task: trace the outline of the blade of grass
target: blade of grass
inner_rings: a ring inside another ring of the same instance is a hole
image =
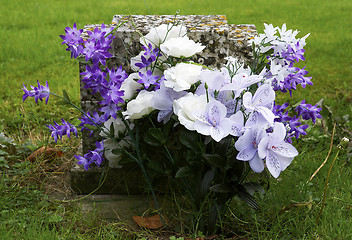
[[[315,176],[326,163],[331,153],[331,152],[333,145],[333,140],[335,132],[336,124],[335,122],[333,129],[331,139],[329,151],[324,161],[319,167],[313,174],[307,182],[308,184]]]

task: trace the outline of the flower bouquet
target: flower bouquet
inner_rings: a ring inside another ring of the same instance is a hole
[[[305,61],[304,52],[305,40],[309,34],[301,38],[296,38],[298,31],[287,30],[285,23],[281,28],[265,24],[264,32],[251,40],[253,55],[251,62],[243,62],[231,56],[227,57],[227,63],[220,69],[213,69],[191,61],[192,56],[199,53],[207,47],[193,41],[187,36],[188,30],[184,26],[171,23],[152,28],[148,34],[140,37],[141,49],[140,54],[131,58],[130,62],[133,73],[128,74],[120,67],[108,68],[107,63],[113,55],[109,52],[117,28],[124,23],[120,23],[116,28],[103,25],[88,32],[88,39],[81,38],[82,30],[78,30],[74,23],[73,28],[67,27],[62,38],[71,56],[87,63],[85,72],[81,72],[86,89],[90,89],[92,94],[100,95],[99,111],[85,112],[75,106],[82,114],[79,126],[82,131],[99,131],[103,141],[95,143],[97,148],[81,156],[75,155],[78,161],[87,171],[92,164],[99,166],[106,160],[111,167],[132,168],[138,166],[155,201],[157,207],[156,192],[170,193],[177,198],[182,198],[188,207],[189,212],[185,218],[189,219],[192,231],[215,232],[219,223],[225,215],[232,200],[237,196],[255,209],[259,208],[253,197],[253,192],[263,190],[261,179],[267,180],[272,175],[275,179],[289,166],[298,152],[292,144],[292,140],[306,134],[307,126],[301,119],[315,122],[321,109],[303,101],[293,107],[286,103],[279,105],[276,99],[277,94],[289,92],[291,96],[298,85],[312,85],[311,78],[306,76],[308,72],[294,65],[300,61]],[[47,125],[55,141],[64,135],[77,134],[77,127],[62,119],[62,124],[55,123]],[[27,97],[34,97],[36,101],[46,99],[46,104],[51,93],[48,84],[42,86],[38,81],[38,86],[29,90],[24,86],[23,102]],[[72,104],[65,91],[62,99]]]

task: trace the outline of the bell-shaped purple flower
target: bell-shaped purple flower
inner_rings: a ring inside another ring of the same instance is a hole
[[[29,97],[33,97],[35,98],[35,102],[38,103],[38,100],[42,101],[44,97],[46,99],[45,103],[47,104],[49,99],[50,93],[50,91],[47,80],[45,86],[41,85],[40,84],[38,80],[37,82],[38,86],[36,87],[31,86],[32,90],[28,90],[24,84],[22,89],[24,92],[24,94],[22,98],[23,102]]]
[[[70,135],[72,131],[78,138],[77,128],[73,125],[63,119],[61,119],[62,123],[62,125],[60,125],[54,121],[54,125],[48,124],[50,125],[45,125],[50,129],[51,133],[51,135],[54,139],[56,143],[59,136],[60,139],[62,139],[62,136],[67,135],[68,138],[70,138]]]
[[[157,81],[159,78],[159,76],[154,76],[151,70],[149,70],[145,73],[147,74],[144,74],[140,72],[139,73],[140,79],[136,82],[144,84],[145,89],[147,89],[151,86],[149,85],[158,85]]]
[[[310,104],[305,103],[305,100],[302,100],[302,101],[299,105],[295,110],[298,114],[300,117],[301,115],[304,120],[309,120],[310,118],[315,125],[316,119],[316,118],[320,118],[322,117],[320,114],[321,108],[318,108],[317,105],[313,106]]]
[[[98,147],[94,150],[89,152],[83,156],[75,155],[75,158],[79,160],[77,163],[77,164],[81,164],[83,165],[85,170],[87,171],[91,164],[94,163],[99,167],[104,160],[103,155],[104,151],[104,147],[103,142],[96,142],[96,147]]]

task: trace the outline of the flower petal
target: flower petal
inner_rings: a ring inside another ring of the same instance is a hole
[[[281,142],[280,144],[273,146],[272,145],[271,151],[272,151],[281,158],[281,157],[292,158],[298,155],[298,152],[294,146],[290,144],[285,142]]]
[[[291,163],[293,159],[293,157],[286,157],[280,156],[277,154],[276,154],[279,158],[281,165],[281,171],[284,171]]]
[[[271,104],[275,99],[275,92],[269,84],[264,84],[258,88],[252,100],[253,103],[252,104],[257,107],[258,106],[265,106]]]
[[[226,132],[220,127],[211,127],[210,130],[210,135],[214,140],[218,142],[223,139],[223,138],[227,136],[228,135],[224,133]]]
[[[280,174],[282,169],[281,168],[281,164],[277,155],[274,153],[270,151],[269,151],[266,157],[266,165],[269,171],[272,175],[273,177],[277,178]]]
[[[260,141],[258,145],[258,153],[259,157],[263,159],[264,158],[266,157],[267,153],[267,149],[269,141],[270,138],[268,137],[263,137]]]
[[[244,133],[235,143],[235,147],[238,151],[242,151],[240,150],[244,149],[250,145],[252,141],[252,134],[251,129],[247,129]]]
[[[248,162],[250,163],[249,164],[251,168],[254,172],[259,173],[263,171],[264,169],[264,165],[265,167],[263,159],[262,159],[257,155],[259,154],[255,154],[252,160]]]
[[[208,136],[210,135],[210,129],[212,128],[209,124],[202,121],[197,120],[194,124],[193,126],[195,130],[199,133],[203,135]]]
[[[262,115],[267,122],[271,125],[274,123],[274,120],[276,116],[274,114],[269,108],[261,106],[257,106],[256,109],[256,111]]]
[[[248,147],[243,149],[237,154],[236,158],[239,160],[244,161],[248,161],[252,160],[255,156],[257,152],[255,148],[251,147]]]

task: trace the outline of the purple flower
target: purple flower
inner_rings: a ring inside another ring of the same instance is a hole
[[[54,139],[56,143],[59,136],[61,140],[62,138],[62,136],[67,135],[68,138],[70,138],[70,133],[73,132],[78,138],[77,128],[73,125],[63,119],[61,119],[62,121],[62,125],[60,125],[54,121],[54,125],[48,124],[50,125],[45,125],[50,129],[51,133],[51,135]]]
[[[82,122],[78,125],[81,127],[81,131],[86,130],[90,131],[90,136],[93,132],[93,130],[91,130],[84,126],[85,124],[93,126],[98,125],[102,122],[102,120],[98,113],[95,110],[92,114],[91,116],[89,112],[88,112],[80,118],[77,118]]]
[[[114,39],[115,37],[109,34],[114,30],[114,27],[106,28],[105,24],[103,23],[101,26],[101,31],[105,33],[105,37],[109,38],[110,39]]]
[[[111,57],[113,56],[109,51],[112,40],[116,37],[108,34],[114,29],[112,28],[107,29],[103,23],[100,30],[97,26],[97,28],[95,28],[93,32],[88,30],[87,34],[89,35],[89,39],[87,39],[84,43],[84,48],[82,52],[85,56],[85,60],[87,61],[92,60],[93,64],[97,64],[100,63],[105,66],[106,64],[106,59]]]
[[[107,89],[107,85],[108,83],[106,80],[106,72],[101,71],[101,70],[98,65],[99,64],[96,64],[92,66],[86,65],[86,71],[79,74],[84,76],[81,81],[87,84],[83,87],[86,89],[92,89],[92,95],[98,92],[104,91],[104,89]]]
[[[49,125],[45,125],[50,129],[51,133],[51,138],[52,136],[57,144],[57,140],[59,136],[61,140],[62,135],[61,137],[58,133],[58,131],[55,126],[58,125],[54,120],[55,125],[54,126],[50,124]]]
[[[297,41],[297,42],[294,46],[294,48],[291,47],[291,45],[287,45],[287,49],[282,51],[281,53],[281,57],[282,57],[286,60],[290,62],[299,62],[299,60],[305,60],[304,54],[305,50],[299,46],[299,41]]]
[[[278,76],[274,76],[271,74],[268,75],[267,78],[273,78],[272,84],[275,91],[280,90],[280,91],[285,93],[285,92],[289,91],[291,96],[292,96],[292,90],[296,90],[298,84],[299,85],[300,84],[304,89],[308,83],[308,85],[313,85],[313,83],[311,80],[312,77],[306,77],[305,75],[309,73],[305,69],[305,67],[301,69],[297,67],[288,67],[284,73],[284,75]]]
[[[291,143],[292,142],[291,138],[294,137],[297,139],[301,136],[299,135],[306,135],[308,134],[304,131],[310,126],[308,125],[302,125],[301,121],[300,123],[298,117],[294,116],[288,121],[286,125],[288,125],[288,135],[286,139],[286,141]]]
[[[105,37],[105,32],[100,30],[100,29],[96,27],[93,32],[91,31],[87,31],[87,33],[89,36],[91,42],[98,42],[103,38]],[[104,26],[105,28],[105,25]]]
[[[292,143],[291,137],[295,137],[297,139],[302,135],[306,135],[305,129],[309,127],[308,125],[304,125],[303,126],[301,122],[299,122],[299,118],[295,116],[293,117],[288,116],[288,111],[284,112],[287,107],[290,104],[286,103],[281,106],[279,105],[274,105],[273,110],[274,114],[276,115],[275,122],[280,122],[284,124],[287,129],[287,136],[285,140],[287,142]]]
[[[108,72],[109,78],[109,82],[113,83],[113,84],[118,86],[119,87],[120,87],[122,83],[128,76],[128,74],[123,70],[121,65],[120,67],[115,69],[113,67],[111,70],[107,68],[106,71]]]
[[[83,29],[79,29],[79,31],[76,26],[76,23],[74,23],[73,26],[73,28],[67,27],[65,29],[65,35],[60,35],[60,36],[64,41],[63,40],[62,44],[72,45],[73,44],[77,45],[83,43],[83,38],[82,40],[81,36],[80,36],[83,31]]]
[[[99,104],[104,105],[108,105],[111,103],[117,104],[125,102],[124,101],[122,97],[124,96],[124,90],[120,90],[121,84],[121,82],[114,81],[110,81],[107,86],[102,90],[104,91],[100,91],[101,96],[105,99],[101,101],[100,100]]]
[[[38,103],[38,99],[42,101],[44,97],[46,99],[45,103],[47,104],[49,99],[50,93],[50,91],[47,80],[46,82],[46,86],[40,85],[39,81],[37,81],[38,85],[38,87],[35,87],[31,86],[32,90],[29,91],[24,84],[22,90],[24,91],[23,98],[22,96],[23,103],[27,98],[28,97],[33,97],[35,98],[35,102]]]
[[[103,65],[105,66],[106,64],[106,59],[112,57],[113,55],[107,51],[110,47],[110,41],[106,42],[104,37],[100,42],[96,42],[88,40],[85,44],[85,48],[83,49],[83,53],[85,56],[85,60],[87,61],[92,60],[93,64],[98,64],[99,62]]]
[[[115,119],[117,119],[117,112],[122,108],[111,102],[110,104],[106,105],[105,105],[99,109],[104,115],[102,116],[102,120],[106,121],[110,116],[114,118]]]
[[[87,171],[91,164],[94,163],[99,167],[104,160],[103,158],[104,148],[103,142],[96,142],[96,146],[97,147],[95,150],[91,151],[83,156],[75,155],[75,158],[79,160],[77,163],[78,164],[83,164],[84,167],[86,171]]]
[[[144,84],[145,89],[147,89],[151,86],[149,85],[158,85],[157,81],[159,78],[159,76],[153,76],[152,71],[150,70],[148,70],[146,74],[139,72],[139,76],[142,78],[136,82]]]
[[[142,47],[145,51],[143,55],[141,57],[141,62],[135,63],[135,67],[136,66],[140,68],[144,68],[150,65],[155,61],[156,61],[157,57],[161,56],[160,52],[159,54],[159,50],[156,46],[154,49],[150,43],[149,42],[148,47],[144,46],[142,46]]]
[[[298,107],[295,110],[298,114],[300,117],[301,115],[304,120],[309,120],[310,118],[315,125],[316,119],[317,118],[321,118],[320,112],[322,108],[318,108],[317,105],[313,106],[310,104],[306,104],[304,99],[302,101]]]
[[[83,41],[83,40],[80,35],[83,31],[83,29],[77,30],[76,23],[74,23],[73,28],[66,27],[65,30],[65,35],[60,35],[60,37],[64,40],[62,43],[62,44],[66,44],[68,46],[66,50],[69,51],[71,51],[71,58],[76,58],[81,54],[83,50],[83,45],[82,47]]]
[[[112,86],[110,86],[111,88],[103,93],[101,93],[101,94],[104,99],[105,100],[100,101],[99,104],[104,105],[109,105],[113,103],[116,104],[123,103],[124,101],[122,97],[124,96],[124,92],[122,89],[120,92],[119,88]]]
[[[84,157],[78,155],[74,155],[77,160],[78,160],[77,164],[83,164],[85,170],[88,171],[88,168],[90,168],[90,166],[93,162],[93,161],[88,154],[85,154]]]
[[[282,105],[277,105],[274,103],[273,109],[273,113],[276,115],[275,122],[283,122],[290,121],[292,117],[288,116],[288,111],[284,112],[287,108],[289,105],[289,103],[285,103]]]

